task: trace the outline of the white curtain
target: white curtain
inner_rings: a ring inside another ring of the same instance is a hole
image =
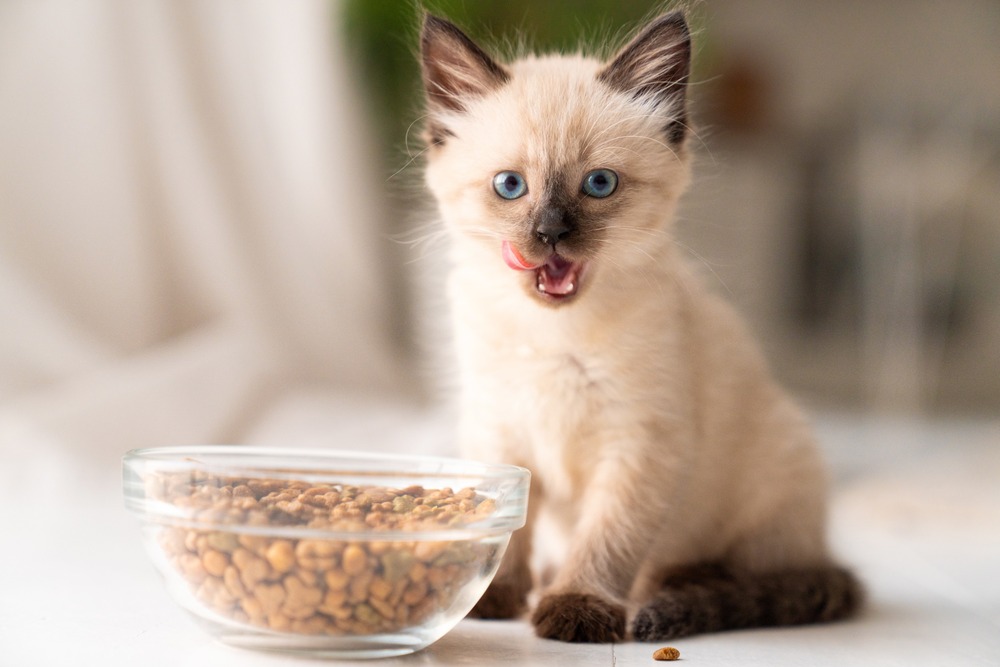
[[[0,0],[0,470],[7,474],[78,452],[111,460],[132,446],[248,440],[286,396],[318,387],[345,395],[399,396],[409,387],[411,373],[392,344],[395,307],[388,292],[382,176],[377,169],[361,102],[339,33],[337,5],[321,0]]]

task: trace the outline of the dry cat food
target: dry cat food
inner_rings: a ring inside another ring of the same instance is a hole
[[[395,631],[421,623],[450,606],[466,582],[482,574],[484,563],[493,561],[497,546],[477,540],[428,541],[400,539],[399,534],[460,526],[485,519],[495,511],[495,503],[469,488],[454,492],[450,489],[362,487],[333,484],[313,484],[297,481],[223,478],[194,473],[157,476],[148,489],[153,497],[189,511],[195,524],[212,524],[212,528],[164,526],[158,540],[172,566],[184,577],[197,599],[228,619],[278,631],[327,635],[365,635]],[[364,532],[368,540],[306,539],[301,529]],[[377,541],[378,533],[393,531],[391,539]],[[226,525],[238,526],[238,532],[213,527]]]
[[[674,647],[664,647],[656,650],[653,654],[653,658],[658,661],[672,661],[680,659],[680,651]]]

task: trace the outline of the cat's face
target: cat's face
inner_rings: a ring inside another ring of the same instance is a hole
[[[687,182],[685,92],[691,46],[686,27],[678,14],[655,20],[608,64],[578,56],[529,57],[501,67],[449,23],[428,16],[423,33],[424,76],[428,99],[428,184],[447,223],[463,237],[493,247],[497,264],[521,273],[522,287],[531,297],[549,305],[567,305],[580,297],[594,280],[620,280],[657,256],[655,249],[667,242],[665,227]]]

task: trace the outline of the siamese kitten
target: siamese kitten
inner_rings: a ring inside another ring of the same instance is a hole
[[[831,561],[825,542],[825,480],[820,458],[804,416],[771,379],[760,354],[734,311],[697,282],[670,239],[673,211],[689,180],[689,125],[686,98],[692,44],[684,17],[677,11],[650,22],[607,63],[579,55],[530,57],[499,63],[448,21],[426,15],[421,40],[426,103],[427,181],[452,236],[453,264],[448,285],[461,379],[460,443],[468,457],[523,465],[533,472],[529,526],[514,534],[499,573],[473,613],[482,617],[511,618],[525,611],[536,579],[530,570],[532,527],[542,511],[567,538],[548,581],[544,581],[531,619],[539,636],[569,641],[607,642],[625,639],[660,640],[707,631],[828,621],[850,616],[860,604],[861,589],[854,577]]]

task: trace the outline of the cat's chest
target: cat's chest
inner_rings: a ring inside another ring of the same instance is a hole
[[[603,361],[595,355],[579,349],[566,349],[560,350],[540,349],[530,345],[517,345],[511,352],[505,373],[505,380],[508,390],[521,395],[523,411],[538,421],[550,423],[555,427],[572,428],[586,413],[585,407],[594,407],[601,399],[605,373]]]
[[[599,446],[599,436],[610,389],[603,361],[600,357],[578,349],[550,350],[527,345],[517,345],[510,350],[494,387],[497,406],[504,406],[505,419],[521,437],[519,446],[528,449],[524,453],[551,491],[566,495],[583,483]]]

